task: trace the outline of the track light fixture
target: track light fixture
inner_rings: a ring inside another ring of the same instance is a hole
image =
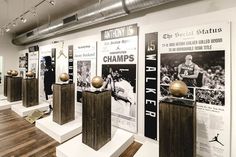
[[[27,21],[27,19],[23,17],[22,17],[19,19],[23,22],[21,23],[26,23]]]
[[[12,23],[13,28],[14,27],[16,27],[16,25],[17,25],[15,21]]]
[[[6,32],[9,32],[10,30],[9,26],[8,28],[7,26],[5,29]]]
[[[55,0],[49,0],[49,3],[54,6],[55,4]]]
[[[0,26],[0,31],[1,29],[0,33],[3,34],[5,33],[3,32],[9,32],[10,30],[10,25],[11,27],[15,27],[17,26],[17,22],[19,19],[22,23],[26,23],[28,21],[26,20],[28,19],[24,18],[30,14],[33,14],[31,15],[36,16],[37,14],[36,9],[41,5],[44,3],[47,3],[53,6],[55,6],[56,2],[55,0],[42,0],[39,2],[34,6],[33,5],[33,10],[32,8],[28,10],[27,10],[23,13],[21,14],[17,17],[11,21],[7,24],[2,26]]]

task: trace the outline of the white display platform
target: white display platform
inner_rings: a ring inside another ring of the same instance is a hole
[[[134,139],[133,134],[123,130],[119,129],[112,129],[112,139],[105,145],[97,151],[82,143],[82,134],[81,134],[66,142],[57,147],[56,148],[56,156],[59,157],[119,157],[128,147],[128,146],[132,144]]]
[[[159,157],[159,152],[158,154],[159,147],[157,143],[153,143],[153,142],[146,141],[146,143],[145,141],[139,150],[138,150],[134,156],[135,157]]]
[[[36,121],[36,127],[38,128],[60,143],[61,143],[81,133],[82,131],[82,120],[81,115],[77,114],[76,113],[75,120],[74,120],[68,123],[62,125],[56,124],[58,123],[53,122],[52,117],[52,112],[51,115],[47,117],[40,119]]]
[[[31,114],[36,110],[45,111],[49,108],[49,104],[44,102],[39,104],[40,105],[36,105],[31,107],[25,107],[22,105],[22,101],[20,104],[13,105],[11,106],[11,110],[12,110],[18,114],[19,116],[23,117],[27,116]]]
[[[11,108],[12,105],[18,104],[22,102],[23,101],[20,101],[10,102],[5,99],[0,99],[0,110],[3,110]]]
[[[5,100],[7,100],[7,97],[3,96],[5,95],[0,95],[0,101]]]

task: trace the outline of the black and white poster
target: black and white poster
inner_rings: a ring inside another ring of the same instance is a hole
[[[197,102],[197,156],[200,157],[210,156],[225,157],[230,156],[230,111],[231,107],[230,94],[230,85],[231,87],[230,77],[230,23],[215,23],[217,24],[212,24],[187,28],[164,32],[160,32],[159,41],[160,63],[160,96],[163,97],[169,95],[167,88],[172,81],[181,80],[186,83],[189,89],[189,93],[183,99],[189,99]]]
[[[158,116],[157,109],[157,68],[158,70],[157,65],[158,39],[158,33],[150,33],[145,35],[145,101],[144,99],[145,105],[145,113],[144,111],[145,117],[145,126],[144,135],[155,140],[157,140],[157,114]]]
[[[77,93],[77,102],[80,102],[81,104],[82,96],[82,91],[87,90],[92,90],[92,88],[91,81],[94,76],[96,76],[96,42],[89,42],[87,43],[80,43],[75,45],[75,54],[74,56],[75,60],[74,60],[76,65],[75,67],[76,75]]]
[[[23,50],[19,52],[19,76],[24,78],[26,73],[28,70],[28,51],[27,50]]]
[[[38,46],[33,46],[38,48],[34,49],[29,48],[28,59],[28,71],[32,71],[35,75],[35,78],[38,78],[39,68],[39,53]]]
[[[136,66],[137,62],[138,52],[138,29],[137,24],[130,25],[106,30],[101,32],[102,37],[102,41],[100,44],[100,50],[98,56],[98,65],[101,69],[101,75],[104,80],[104,84],[103,88],[107,89],[112,91],[112,125],[125,129],[132,132],[137,132],[137,78],[136,80],[137,73]]]
[[[50,100],[52,99],[53,89],[52,85],[55,83],[55,78],[56,60],[56,48],[53,48],[52,45],[46,45],[48,46],[44,46],[40,47],[40,62],[39,83],[39,87],[40,99],[43,100]]]

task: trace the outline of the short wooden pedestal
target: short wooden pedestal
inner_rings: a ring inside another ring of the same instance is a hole
[[[7,82],[7,99],[10,103],[11,102],[22,100],[22,77],[8,77]]]
[[[23,106],[28,107],[34,106],[39,104],[38,86],[38,79],[34,78],[30,78],[28,79],[23,79],[22,84],[22,96]]]
[[[182,100],[178,100],[174,98],[169,98],[162,100],[160,103],[160,108],[159,113],[160,111],[159,122],[160,122],[159,129],[159,157],[195,157],[196,155],[196,110],[195,103],[194,101]]]
[[[8,83],[8,78],[12,77],[10,76],[5,75],[4,78],[4,96],[7,97],[7,83],[8,85],[7,81]]]
[[[71,121],[75,119],[75,99],[74,101],[75,93],[75,84],[54,84],[53,87],[53,121],[61,125]]]
[[[107,143],[107,142],[111,140],[111,92],[109,91],[97,92],[90,92],[86,91],[82,93],[82,102],[83,106],[82,113],[82,142],[87,145],[96,150],[97,150]]]

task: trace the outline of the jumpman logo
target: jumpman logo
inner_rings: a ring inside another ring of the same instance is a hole
[[[64,44],[64,42],[62,42],[62,47],[59,53],[60,53],[58,57],[58,59],[62,56],[64,56],[66,58],[68,57],[64,54],[63,50]]]
[[[216,136],[212,138],[213,139],[208,142],[217,142],[221,145],[224,146],[218,139],[219,133],[218,135],[218,132]]]

